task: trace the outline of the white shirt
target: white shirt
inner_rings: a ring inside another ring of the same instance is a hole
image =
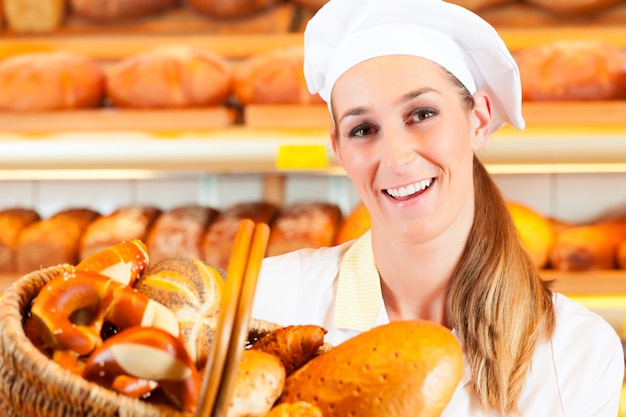
[[[292,324],[314,324],[322,326],[328,331],[325,341],[336,345],[371,327],[389,322],[382,299],[371,284],[373,262],[370,237],[368,233],[360,239],[334,247],[315,250],[305,249],[279,256],[266,258],[262,265],[251,317],[270,321],[284,326]],[[624,374],[624,354],[618,334],[603,318],[560,294],[554,294],[556,320],[555,332],[550,341],[539,344],[535,350],[519,403],[522,417],[613,417],[618,415],[620,393]],[[471,384],[469,365],[466,361],[464,374],[452,398],[441,417],[497,417],[501,414],[483,412]],[[349,274],[358,268],[367,272],[371,279],[351,279]],[[362,264],[346,267],[346,263],[357,261],[364,257]],[[354,311],[355,321],[345,316],[345,311]],[[365,288],[358,288],[357,282],[366,282]],[[350,270],[347,275],[342,269]]]

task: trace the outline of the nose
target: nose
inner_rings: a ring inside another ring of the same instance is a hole
[[[381,144],[381,165],[394,171],[406,169],[416,158],[417,152],[415,147],[416,143],[414,138],[406,131],[402,129],[389,129],[384,132]]]

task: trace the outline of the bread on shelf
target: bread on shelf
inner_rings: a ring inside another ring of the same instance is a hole
[[[95,107],[100,105],[104,96],[104,74],[98,62],[88,56],[73,52],[59,50],[48,52],[32,52],[15,55],[0,61],[0,110],[32,112],[40,111],[65,110]]]
[[[83,18],[99,23],[118,23],[121,21],[154,15],[163,11],[173,8],[178,5],[178,0],[68,0],[72,13]]]
[[[230,93],[232,82],[232,71],[231,64],[219,54],[186,44],[172,44],[159,46],[127,57],[106,67],[106,95],[114,107],[129,108],[182,108],[224,105]]]
[[[515,54],[515,59],[519,66],[522,83],[522,91],[523,99],[529,101],[578,101],[609,100],[626,99],[626,49],[598,40],[560,40],[524,49]]]
[[[201,249],[202,257],[201,259],[210,264],[219,267],[223,269],[227,269],[235,237],[241,220],[246,218],[252,220],[256,223],[265,223],[271,226],[279,212],[279,207],[272,203],[264,201],[254,201],[252,202],[244,202],[235,204],[222,210],[215,220],[210,224],[202,241]]]
[[[58,212],[50,217],[33,223],[23,229],[18,238],[17,251],[17,273],[28,273],[43,268],[60,264],[76,264],[79,260],[79,241],[88,225],[98,217],[100,213],[88,208],[70,208]]]
[[[156,220],[149,231],[146,239],[146,243],[150,257],[150,264],[153,265],[166,258],[184,257],[197,259],[201,259],[201,244],[208,225],[215,219],[219,212],[215,209],[207,206],[195,204],[179,206],[163,212]]]
[[[32,209],[15,207],[0,210],[0,273],[13,272],[17,270],[17,251],[18,239],[21,231],[31,224],[41,219],[38,212]]]
[[[65,0],[1,0],[0,7],[3,7],[3,11],[4,17],[8,26],[13,32],[20,33],[42,33],[51,32],[57,29],[62,24],[66,14],[66,4]],[[0,19],[0,27],[2,27],[2,19]]]
[[[325,246],[331,246],[335,241],[342,217],[340,208],[335,204],[322,201],[303,201],[289,205],[282,210],[272,226],[267,248],[267,255],[272,256],[303,248],[319,248]]]
[[[125,241],[129,241],[135,239],[145,240],[148,232],[152,224],[161,213],[161,209],[153,206],[132,205],[118,208],[110,214],[101,216],[89,224],[85,230],[78,245],[79,255],[79,260],[83,260],[95,253]]]

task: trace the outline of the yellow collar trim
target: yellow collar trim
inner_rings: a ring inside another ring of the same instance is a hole
[[[371,232],[367,231],[348,249],[341,262],[340,266],[337,289],[337,297],[334,321],[336,327],[365,331],[373,327],[383,302],[378,271],[375,265],[372,247]]]

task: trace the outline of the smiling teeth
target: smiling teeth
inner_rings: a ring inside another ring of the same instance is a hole
[[[404,197],[412,195],[416,193],[424,190],[429,187],[432,183],[432,179],[428,179],[406,186],[407,187],[402,187],[395,189],[387,189],[386,192],[391,196],[395,198],[398,197]]]

